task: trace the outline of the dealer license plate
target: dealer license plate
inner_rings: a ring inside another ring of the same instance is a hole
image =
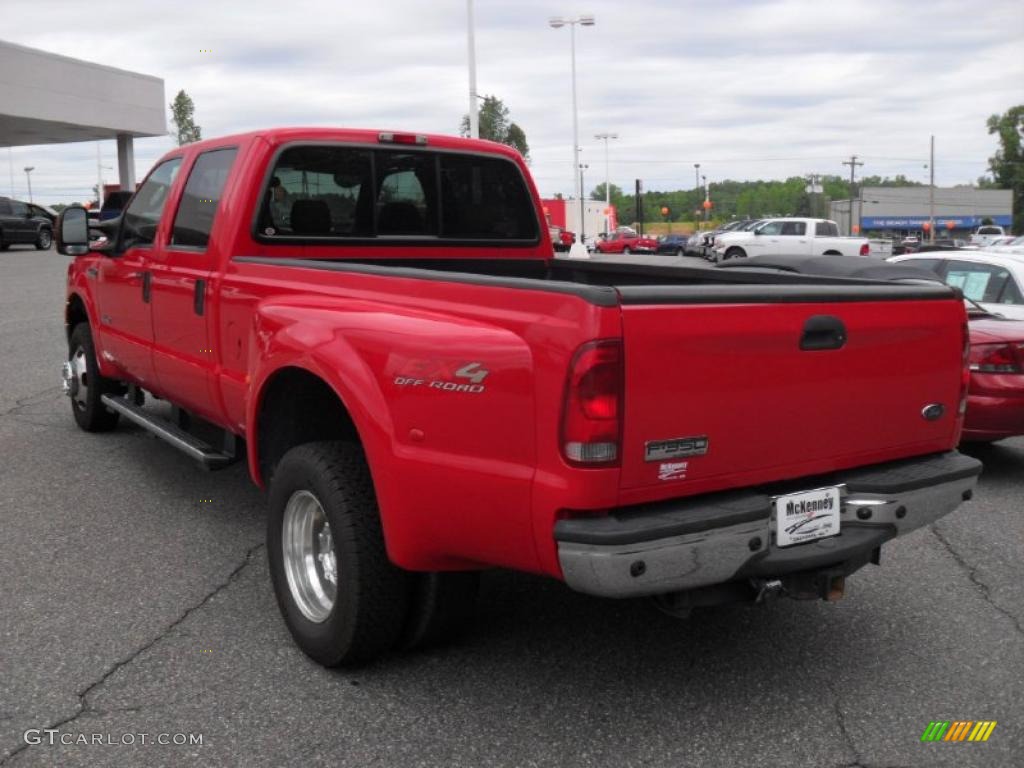
[[[785,547],[836,535],[840,532],[840,490],[836,486],[776,497],[774,501],[776,543],[777,547]]]

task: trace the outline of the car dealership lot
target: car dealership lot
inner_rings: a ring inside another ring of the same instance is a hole
[[[558,583],[516,574],[487,574],[476,629],[459,644],[347,671],[325,671],[296,650],[273,602],[263,547],[264,503],[239,466],[212,475],[129,424],[104,437],[75,429],[58,382],[64,349],[60,318],[66,257],[18,248],[0,255],[0,449],[0,761],[4,765],[175,765],[193,754],[209,764],[480,765],[852,766],[1015,765],[1024,746],[1024,439],[970,452],[987,462],[975,499],[936,525],[885,546],[881,569],[868,568],[848,579],[846,599],[836,604],[785,601],[706,612],[681,623],[654,613],[644,601],[611,603],[576,595]],[[203,746],[25,745],[24,731],[50,728],[117,741],[127,734],[202,734]],[[998,720],[989,742],[921,744],[921,731],[935,720]],[[680,263],[675,257],[631,257],[651,263]]]

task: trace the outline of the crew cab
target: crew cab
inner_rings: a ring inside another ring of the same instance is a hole
[[[870,244],[866,238],[839,236],[838,226],[834,221],[808,218],[775,218],[765,220],[751,230],[728,232],[716,235],[712,247],[712,260],[717,263],[727,259],[757,256],[793,255],[824,255],[869,256]]]
[[[848,575],[879,559],[884,543],[953,511],[972,492],[981,464],[956,452],[968,382],[964,307],[957,290],[940,283],[899,283],[846,277],[554,259],[538,193],[520,154],[499,144],[445,136],[323,128],[289,128],[226,136],[176,148],[157,162],[118,219],[100,224],[108,238],[91,240],[85,209],[71,205],[58,221],[58,251],[76,257],[69,263],[64,317],[69,345],[61,376],[75,422],[87,432],[107,432],[126,418],[212,469],[243,459],[254,482],[268,491],[267,556],[277,602],[298,647],[325,666],[348,664],[449,637],[470,618],[481,570],[498,567],[550,576],[581,592],[607,597],[651,597],[665,610],[681,614],[694,604],[755,599],[769,593],[838,599]]]
[[[597,251],[601,253],[611,253],[628,255],[632,253],[653,254],[657,251],[658,242],[656,238],[646,237],[633,231],[618,230],[610,233],[607,237],[597,239],[595,246]]]

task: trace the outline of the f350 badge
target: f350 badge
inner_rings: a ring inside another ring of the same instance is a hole
[[[708,452],[709,438],[705,435],[701,436],[682,437],[663,440],[649,441],[645,442],[645,461],[650,462],[679,458],[704,455]]]

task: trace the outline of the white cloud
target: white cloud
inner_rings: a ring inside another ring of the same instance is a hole
[[[692,186],[694,161],[710,178],[776,178],[805,173],[845,173],[839,161],[855,152],[866,160],[862,173],[924,177],[929,134],[936,134],[938,183],[964,183],[981,175],[996,144],[984,126],[987,116],[1024,101],[1024,5],[1018,0],[994,0],[968,6],[953,0],[823,0],[661,1],[566,3],[476,0],[479,90],[502,98],[528,134],[537,182],[543,193],[568,192],[572,188],[569,31],[549,29],[546,18],[556,13],[594,12],[597,26],[577,30],[580,130],[589,187],[604,177],[603,151],[592,134],[615,130],[622,137],[612,145],[612,182],[628,188],[640,176],[650,189]],[[234,3],[185,0],[181,2],[91,3],[39,0],[4,8],[4,39],[165,78],[168,102],[180,88],[192,95],[205,136],[284,124],[330,124],[454,132],[467,106],[465,1],[382,0],[373,4],[304,0]],[[97,177],[94,144],[13,149],[15,168],[35,164],[34,185],[53,202],[85,193]],[[136,155],[141,173],[172,144],[168,138],[137,140]],[[104,143],[105,162],[112,165],[113,143]],[[0,189],[7,187],[0,163]]]

